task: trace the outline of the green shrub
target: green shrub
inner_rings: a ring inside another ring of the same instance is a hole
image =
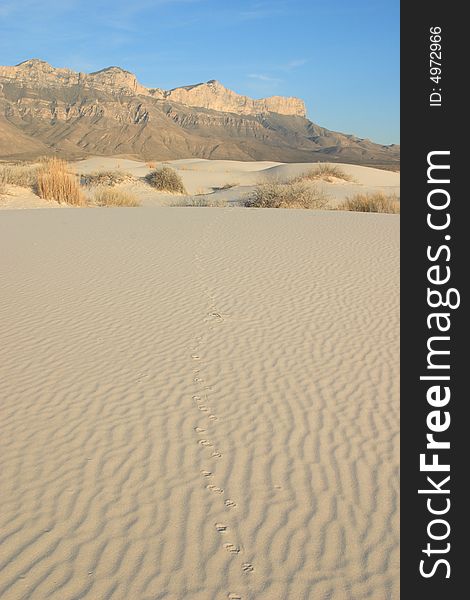
[[[81,182],[83,185],[96,186],[113,186],[133,179],[133,176],[129,173],[121,171],[102,171],[89,174],[81,174]]]
[[[180,175],[172,168],[164,166],[149,173],[146,177],[147,182],[158,190],[173,193],[187,194],[187,193]]]
[[[289,208],[320,209],[325,207],[328,203],[328,196],[320,189],[316,186],[309,185],[301,181],[292,181],[285,183],[274,182],[268,183],[264,183],[258,186],[249,194],[244,203],[245,207],[270,208]]]

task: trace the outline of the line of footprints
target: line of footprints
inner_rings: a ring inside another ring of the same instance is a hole
[[[210,387],[204,387],[204,381],[198,368],[194,368],[193,371],[194,376],[193,381],[197,387],[203,391],[192,396],[196,406],[211,422],[215,422],[219,419],[211,410],[207,403],[207,391]],[[213,443],[205,437],[206,429],[196,425],[193,430],[200,436],[197,442],[200,446],[205,447],[211,450],[211,457],[215,459],[222,459],[222,454],[218,449],[214,447]],[[212,481],[213,473],[208,470],[202,470],[201,475],[207,482],[206,489],[213,493],[223,495],[225,490],[216,485]],[[231,542],[227,542],[222,545],[227,552],[235,556],[241,553],[241,548],[237,545]],[[197,348],[202,344],[203,337],[198,337],[191,356],[192,360],[196,362],[202,360]],[[208,314],[207,321],[223,322],[223,318],[218,312],[212,312]],[[223,523],[215,523],[216,530],[223,535],[229,531],[229,527]],[[255,567],[250,563],[244,562],[241,566],[244,572],[249,573],[253,572]],[[225,507],[230,510],[236,507],[236,502],[229,498],[225,498],[224,503]],[[232,593],[228,595],[228,600],[242,600],[242,596],[236,593]]]

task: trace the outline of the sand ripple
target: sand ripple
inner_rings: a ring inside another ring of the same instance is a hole
[[[398,600],[398,216],[323,212],[178,208],[127,210],[28,211],[3,213],[0,223],[2,297],[0,305],[2,400],[0,555],[0,596],[6,600],[234,600]]]

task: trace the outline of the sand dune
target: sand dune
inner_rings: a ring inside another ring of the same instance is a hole
[[[223,160],[183,159],[164,163],[179,172],[189,194],[203,196],[210,200],[223,200],[231,204],[239,204],[254,187],[260,183],[274,181],[285,181],[304,174],[317,168],[319,163],[281,163],[264,161],[248,162]],[[331,206],[336,206],[347,197],[359,193],[381,192],[400,195],[400,173],[349,164],[336,165],[352,178],[352,182],[338,180],[331,182],[321,180],[314,183],[329,197]],[[88,173],[104,170],[125,170],[137,177],[143,177],[152,170],[144,163],[132,160],[102,157],[88,159],[74,164],[74,168],[80,173]],[[143,205],[150,206],[163,206],[174,203],[175,199],[167,194],[158,193],[140,182],[125,186],[130,191],[140,198]],[[223,189],[227,184],[232,187]]]
[[[1,461],[2,509],[1,513],[0,596],[6,600],[398,600],[398,216],[336,212],[237,209],[143,208],[3,211],[0,217],[0,249],[2,280],[0,371],[3,383]],[[219,173],[231,165],[179,160],[187,186],[193,172]],[[258,174],[237,164],[237,177]],[[282,169],[273,163],[262,170]]]
[[[83,175],[105,171],[124,171],[135,177],[134,181],[121,184],[120,187],[136,196],[143,206],[163,206],[174,205],[178,199],[172,194],[159,192],[147,184],[143,178],[154,168],[167,165],[179,173],[189,195],[212,201],[222,201],[235,205],[240,204],[253,188],[263,182],[278,181],[286,181],[316,169],[319,163],[281,163],[265,161],[255,161],[249,162],[222,160],[188,159],[150,163],[122,158],[110,157],[94,157],[70,164],[73,170]],[[310,183],[319,187],[328,196],[330,207],[335,207],[347,197],[357,193],[382,192],[399,196],[400,173],[355,165],[337,164],[353,181],[325,181],[321,180]],[[56,204],[42,200],[29,190],[16,190],[12,188],[9,194],[0,196],[0,208],[54,208]]]

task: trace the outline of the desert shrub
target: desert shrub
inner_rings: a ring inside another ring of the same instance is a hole
[[[0,181],[2,181],[5,187],[7,184],[25,187],[32,187],[36,185],[38,168],[37,166],[29,164],[16,164],[14,165],[6,165],[0,166]]]
[[[93,197],[93,203],[98,206],[103,207],[135,207],[140,205],[138,199],[133,195],[125,191],[112,188],[101,188],[96,191]]]
[[[309,185],[304,182],[298,181],[291,181],[286,183],[275,182],[267,183],[263,183],[256,187],[247,197],[244,202],[244,206],[248,207],[269,208],[291,208],[320,209],[325,207],[328,203],[328,196],[316,186]]]
[[[185,194],[187,193],[180,175],[172,168],[165,166],[153,171],[146,176],[147,182],[158,190],[167,192]]]
[[[177,200],[172,203],[171,206],[186,207],[225,207],[229,205],[226,200],[219,198],[213,198],[209,195],[207,196],[188,196]]]
[[[313,169],[304,174],[294,179],[298,181],[309,180],[323,180],[329,182],[333,181],[335,179],[340,179],[346,181],[353,181],[354,179],[338,166],[325,163],[321,163]]]
[[[86,201],[81,189],[78,176],[69,172],[67,163],[61,159],[53,158],[42,163],[37,172],[37,193],[42,199],[54,200],[60,203],[75,205],[85,205]]]
[[[95,172],[90,174],[81,174],[81,183],[85,185],[94,186],[113,186],[133,179],[133,176],[129,173],[121,171],[103,171],[99,172]]]
[[[387,213],[392,214],[396,214],[400,213],[400,199],[395,195],[387,195],[382,192],[376,192],[374,193],[369,193],[355,194],[354,196],[348,197],[346,199],[343,203],[338,206],[338,210],[354,211],[359,212]]]

